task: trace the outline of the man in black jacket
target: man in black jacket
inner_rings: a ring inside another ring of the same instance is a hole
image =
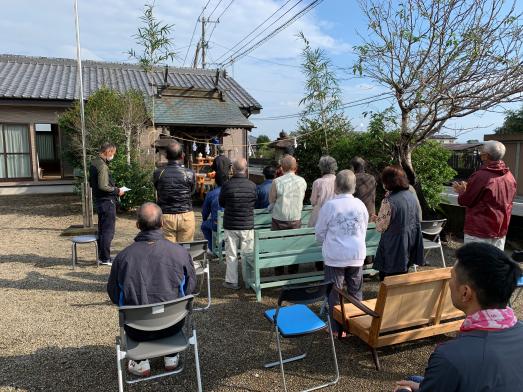
[[[240,288],[238,281],[238,256],[237,251],[239,246],[243,259],[242,266],[243,278],[245,282],[247,280],[245,258],[252,254],[254,237],[254,208],[256,201],[256,185],[247,178],[247,162],[243,157],[233,162],[233,176],[230,180],[223,184],[219,198],[219,203],[224,209],[224,222],[223,220],[226,260],[226,274],[224,287],[236,290]]]
[[[219,155],[213,160],[212,167],[213,171],[216,173],[216,177],[220,177],[222,184],[229,180],[229,174],[231,166],[231,161],[224,154],[224,150],[222,145],[216,147]]]
[[[137,211],[137,226],[141,231],[135,238],[135,242],[119,253],[113,263],[107,286],[107,291],[112,302],[120,306],[153,304],[173,300],[192,293],[196,287],[196,275],[191,257],[186,249],[165,239],[162,232],[162,211],[155,203],[145,203]],[[126,326],[126,333],[132,339],[138,341],[152,340],[174,335],[183,327],[183,323],[159,331],[146,333]],[[150,376],[150,369],[149,360],[139,362],[129,361],[128,370],[132,374],[140,376]],[[178,355],[164,358],[166,370],[172,370],[178,365]]]
[[[109,170],[108,163],[113,159],[117,149],[113,143],[104,143],[99,150],[99,156],[92,160],[89,172],[90,176],[89,180],[98,215],[98,250],[100,263],[104,265],[111,265],[112,261],[110,254],[111,243],[115,232],[116,208],[116,201],[117,197],[122,196],[124,192],[117,188]]]
[[[183,166],[183,152],[182,147],[178,142],[173,140],[166,148],[166,156],[169,162],[165,167],[156,169],[153,178],[154,185],[157,191],[157,203],[161,207],[163,214],[163,229],[166,239],[175,242],[190,242],[194,240],[195,224],[195,220],[192,203],[192,196],[195,190],[195,175],[193,171]]]

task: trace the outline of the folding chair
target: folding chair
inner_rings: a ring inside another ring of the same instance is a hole
[[[191,319],[193,296],[189,295],[175,300],[162,303],[134,306],[124,306],[118,308],[119,316],[120,336],[116,336],[117,371],[119,392],[124,392],[123,381],[131,384],[177,374],[183,371],[186,350],[192,345],[194,349],[197,383],[199,392],[201,392],[202,388],[196,331],[191,324]],[[169,371],[143,378],[127,379],[123,370],[125,359],[139,361],[151,358],[162,357],[168,355],[183,353],[184,358],[175,370]],[[128,326],[138,330],[151,332],[166,329],[182,321],[185,320],[185,333],[183,330],[172,336],[164,338],[142,342],[135,341],[126,334],[124,326]]]
[[[187,249],[190,254],[191,255],[196,272],[196,274],[200,281],[198,293],[194,295],[198,296],[201,292],[203,287],[204,277],[206,277],[207,283],[207,305],[202,308],[193,308],[194,311],[208,310],[211,305],[211,296],[210,273],[210,269],[207,257],[208,242],[204,240],[190,242],[178,243],[182,246]]]
[[[283,288],[279,296],[277,308],[268,310],[264,312],[265,317],[274,327],[273,334],[275,331],[279,359],[278,361],[265,364],[264,367],[269,368],[279,365],[282,377],[284,390],[287,392],[286,382],[284,368],[284,363],[300,360],[307,356],[307,351],[297,356],[283,359],[280,338],[296,338],[305,336],[328,329],[329,333],[336,376],[332,381],[307,389],[301,392],[306,392],[315,390],[336,384],[339,379],[339,372],[327,300],[329,292],[332,287],[332,283],[321,283],[314,285],[289,286]],[[306,305],[323,301],[319,316]],[[327,322],[323,321],[320,317],[325,312],[327,316]],[[284,302],[293,304],[289,306],[282,306]]]
[[[426,251],[426,255],[430,249],[435,249],[439,248],[441,255],[443,267],[445,268],[446,266],[444,255],[440,238],[440,234],[447,220],[442,218],[441,220],[421,221],[421,230],[424,235],[433,238],[431,239],[423,238],[423,246]]]

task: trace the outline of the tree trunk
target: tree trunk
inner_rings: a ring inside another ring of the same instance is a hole
[[[131,136],[132,132],[130,130],[126,130],[126,159],[127,165],[129,165],[130,167],[131,161]]]
[[[419,202],[421,206],[424,220],[433,219],[437,218],[436,212],[429,207],[427,202],[423,194],[420,181],[418,181],[412,162],[412,148],[409,143],[403,132],[400,139],[399,152],[399,162],[406,174],[410,184],[412,185],[416,192]]]

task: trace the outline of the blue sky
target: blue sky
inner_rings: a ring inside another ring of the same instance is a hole
[[[355,0],[325,0],[317,8],[228,69],[231,74],[265,107],[262,113],[250,118],[256,126],[253,135],[265,134],[275,138],[281,129],[292,132],[297,124],[295,119],[264,121],[258,118],[290,114],[300,112],[299,101],[303,95],[303,78],[299,65],[301,44],[295,36],[300,31],[304,31],[314,47],[320,47],[326,51],[338,71],[345,102],[372,96],[385,90],[370,81],[352,78],[351,73],[343,71],[344,66],[350,68],[354,60],[351,47],[359,43],[358,32],[364,35],[366,30],[363,16]],[[72,0],[56,0],[44,2],[29,0],[3,2],[0,17],[0,29],[2,36],[0,43],[0,53],[71,58],[75,56],[75,42]],[[85,59],[125,62],[129,61],[126,51],[132,47],[137,49],[132,36],[136,31],[145,0],[79,0],[82,52]],[[280,0],[235,0],[223,15],[212,36],[209,45],[208,58],[210,62],[216,61],[225,50],[235,44],[285,2]],[[196,20],[207,0],[156,0],[156,16],[164,22],[174,24],[173,39],[179,55],[174,65],[182,65]],[[503,113],[484,113],[449,122],[448,126],[456,128],[479,128],[461,135],[459,140],[482,139],[484,133],[490,133],[503,122]],[[387,102],[378,102],[350,109],[346,113],[355,128],[360,130],[366,129],[367,119],[363,117],[362,112],[380,110],[387,106]],[[212,18],[218,16],[230,0],[211,0],[206,16],[218,5]],[[194,57],[194,45],[190,48],[188,58]],[[198,39],[200,27],[193,38]],[[301,3],[295,10],[302,8]]]

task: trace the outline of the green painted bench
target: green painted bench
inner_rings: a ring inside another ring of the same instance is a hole
[[[316,271],[286,275],[261,277],[261,271],[265,269],[296,264],[305,264],[323,260],[321,245],[315,239],[314,228],[302,228],[300,229],[275,231],[267,230],[256,230],[254,236],[254,253],[248,261],[246,270],[247,274],[246,285],[254,290],[256,294],[257,301],[261,301],[261,289],[276,287],[292,284],[300,284],[324,280],[324,271]],[[375,256],[380,239],[380,233],[376,231],[374,223],[369,223],[366,238],[367,256]],[[376,271],[373,270],[364,270],[365,275]]]
[[[218,216],[217,231],[213,233],[213,250],[212,248],[213,253],[219,260],[221,263],[223,260],[223,254],[224,250],[222,246],[224,238],[223,219],[223,211],[219,211]],[[271,213],[266,209],[254,209],[254,230],[271,229],[272,216]],[[312,205],[304,205],[302,211],[302,218],[301,216],[302,227],[306,227],[310,218],[312,211]]]

